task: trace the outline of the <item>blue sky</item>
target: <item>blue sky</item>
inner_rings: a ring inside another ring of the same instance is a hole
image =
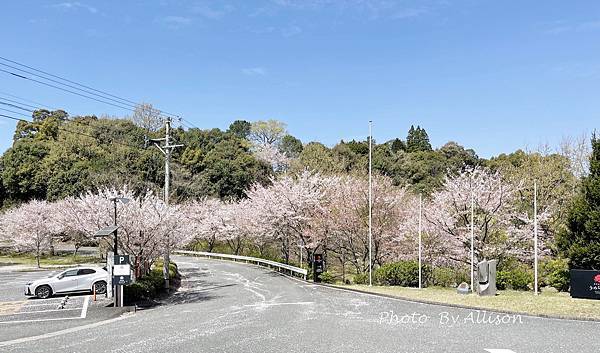
[[[232,120],[280,119],[288,124],[289,132],[305,142],[317,140],[332,145],[341,139],[363,139],[368,132],[367,120],[374,119],[374,136],[378,142],[398,136],[404,138],[411,123],[425,127],[435,148],[452,139],[486,157],[544,143],[556,146],[563,136],[580,134],[600,127],[600,1],[540,1],[428,0],[416,1],[360,0],[86,1],[4,1],[0,15],[0,55],[133,100],[153,103],[156,107],[179,114],[199,128],[227,127]],[[15,78],[0,72],[0,91],[68,110],[71,115],[86,114],[125,116],[129,112]],[[15,123],[0,119],[0,152],[10,146]]]

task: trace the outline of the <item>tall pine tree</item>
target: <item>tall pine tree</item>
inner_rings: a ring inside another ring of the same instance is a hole
[[[419,126],[415,129],[413,125],[409,130],[406,142],[406,148],[408,152],[431,151],[432,149],[427,132]]]
[[[569,259],[570,268],[600,270],[600,139],[594,134],[592,138],[592,154],[590,158],[590,172],[588,176],[583,179],[581,189],[579,193],[575,198],[568,212],[567,224],[568,228],[559,238],[558,246]]]

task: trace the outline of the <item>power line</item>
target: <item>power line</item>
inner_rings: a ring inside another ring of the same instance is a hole
[[[46,105],[41,103],[14,95],[6,92],[0,91],[0,94],[6,96],[10,97],[14,99],[20,100],[21,102],[19,102],[5,98],[2,99],[25,105],[27,105],[28,104],[22,103],[22,102],[33,103],[31,104],[36,104],[35,108],[44,108],[52,110],[58,110],[57,108]],[[28,106],[34,107],[35,106],[28,105]]]
[[[100,137],[91,135],[82,132],[70,130],[60,126],[59,125],[58,130],[70,133],[88,137],[92,138],[98,141]],[[7,119],[10,119],[16,121],[20,121],[30,123],[36,123],[34,122],[26,119],[13,117],[8,115],[0,114],[0,117]],[[112,143],[137,149],[144,150],[142,147],[121,142],[112,140]],[[7,110],[5,109],[1,109],[0,107],[0,110]],[[20,114],[17,112],[12,112],[18,114]],[[69,120],[67,121],[71,121],[73,120]]]
[[[3,102],[2,101],[1,102],[2,98],[0,98],[0,104],[2,105],[11,107],[19,109],[25,111],[33,113],[33,110],[21,107],[21,106],[15,104]]]
[[[57,75],[52,74],[42,70],[38,69],[32,67],[0,56],[0,60],[3,60],[31,70],[37,72],[41,73],[48,76],[56,78],[63,81],[68,82],[81,87],[112,97],[122,101],[130,103],[136,105],[137,103],[133,101],[102,91],[76,82]],[[1,64],[11,67],[13,67],[5,64]],[[16,68],[19,70],[21,69]]]
[[[10,109],[0,108],[0,110],[8,112],[15,114],[19,114],[21,115],[28,116],[28,115],[24,113],[11,110]]]
[[[109,93],[65,78],[6,58],[0,56],[0,60],[2,60],[28,69],[32,71],[25,70],[15,66],[0,62],[0,65],[29,74],[42,79],[86,93],[87,95],[84,95],[61,87],[57,87],[46,82],[42,82],[20,74],[1,69],[0,70],[11,75],[55,88],[90,99],[118,107],[124,109],[134,111],[138,104],[134,101],[117,96]],[[176,114],[172,113],[153,108],[151,108],[163,117],[180,117]],[[102,98],[101,99],[93,98],[88,95]],[[67,82],[72,84],[63,83]],[[42,75],[36,73],[38,73],[44,74]],[[123,107],[128,106],[129,108]]]
[[[86,98],[99,102],[130,111],[135,111],[129,107],[124,106],[106,101],[90,96],[61,87],[45,82],[34,79],[20,74],[5,70],[0,68],[0,71],[12,75],[16,77],[34,82],[48,86],[57,89],[70,93]]]
[[[22,106],[31,107],[29,108],[39,109],[38,107],[26,104],[16,101],[4,98],[5,97],[0,97],[0,104],[12,106],[15,106],[15,104],[19,104]],[[7,103],[8,102],[10,103]],[[28,110],[29,112],[29,109]]]

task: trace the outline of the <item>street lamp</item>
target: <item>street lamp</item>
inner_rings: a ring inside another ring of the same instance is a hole
[[[110,197],[109,200],[113,202],[114,208],[114,247],[113,251],[114,255],[118,255],[118,248],[117,227],[117,201],[123,203],[121,204],[126,204],[131,200],[127,199],[129,198],[113,196],[115,197]]]

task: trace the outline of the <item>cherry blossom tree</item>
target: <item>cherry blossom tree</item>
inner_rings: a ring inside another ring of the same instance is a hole
[[[18,251],[34,252],[36,259],[37,267],[40,268],[40,257],[43,251],[48,250],[52,244],[52,236],[61,233],[61,226],[53,220],[53,206],[45,201],[34,200],[15,208],[9,210],[2,215],[0,223],[2,227],[2,231],[8,240],[10,240]]]
[[[89,237],[93,236],[98,230],[114,224],[114,205],[110,198],[118,196],[128,198],[129,202],[125,204],[117,202],[118,245],[124,252],[134,256],[136,269],[142,266],[146,268],[157,258],[162,254],[168,238],[172,246],[177,246],[188,241],[188,234],[185,222],[181,222],[181,215],[180,206],[174,205],[168,206],[150,190],[139,196],[126,187],[119,189],[107,188],[94,192],[89,191],[78,197],[71,197],[58,202],[53,206],[56,208],[55,217],[64,232],[82,232]]]
[[[199,201],[195,201],[183,206],[185,216],[189,225],[190,239],[197,240],[203,240],[207,242],[207,251],[212,252],[217,242],[225,242],[235,235],[235,229],[233,213],[235,204],[227,203],[221,201],[217,199],[204,199]]]
[[[254,220],[254,234],[259,233],[263,236],[269,236],[280,242],[282,254],[286,262],[289,262],[291,249],[298,244],[302,244],[309,249],[315,249],[321,242],[320,234],[311,231],[315,217],[322,211],[325,202],[326,190],[333,186],[333,178],[326,178],[316,173],[306,171],[297,176],[285,175],[278,179],[272,178],[270,186],[256,185],[247,193],[250,203],[250,208],[253,212]]]
[[[288,170],[291,160],[283,153],[282,153],[278,147],[272,144],[262,144],[256,146],[253,148],[255,156],[259,159],[269,164],[275,172],[283,172]]]
[[[368,202],[368,181],[364,178],[345,176],[339,179],[333,186],[328,217],[330,234],[328,238],[329,248],[342,264],[349,260],[358,273],[368,271],[369,263]],[[414,222],[413,212],[414,208],[413,196],[408,193],[405,188],[394,186],[389,178],[382,176],[375,176],[373,180],[372,227],[372,255],[373,265],[400,258],[414,253],[414,249],[407,248],[414,236],[410,222]]]
[[[470,263],[471,197],[474,204],[474,246],[475,260],[479,261],[485,258],[490,259],[494,258],[501,259],[510,254],[517,255],[522,255],[529,239],[531,239],[531,234],[518,228],[517,213],[514,207],[515,203],[516,191],[520,186],[505,182],[499,172],[493,172],[480,166],[464,171],[458,175],[446,176],[442,189],[432,195],[431,199],[426,208],[425,217],[429,223],[429,230],[435,237],[438,243],[445,249],[445,258],[454,261]]]

